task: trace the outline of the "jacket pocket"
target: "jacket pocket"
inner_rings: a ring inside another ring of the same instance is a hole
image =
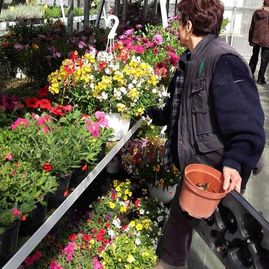
[[[206,79],[204,78],[200,78],[202,79],[197,79],[193,82],[193,86],[191,92],[192,113],[206,113],[209,111],[208,98],[207,88],[206,83]]]
[[[224,146],[222,142],[216,134],[212,132],[208,133],[200,134],[196,134],[196,142],[200,153],[207,153],[215,151],[218,151],[224,148]]]

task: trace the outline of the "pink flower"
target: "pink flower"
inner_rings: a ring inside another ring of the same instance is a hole
[[[18,217],[21,216],[22,212],[21,214],[21,211],[16,208],[12,208],[12,214],[14,217]]]
[[[158,34],[153,37],[153,41],[158,45],[162,44],[163,40],[162,36],[159,34]]]
[[[143,54],[144,50],[144,47],[140,45],[136,45],[138,46],[134,46],[133,48],[135,52],[139,54]]]
[[[86,126],[87,130],[91,133],[93,137],[98,137],[99,135],[100,124],[96,122],[91,122],[88,118],[86,121]]]
[[[51,120],[51,116],[50,115],[46,115],[42,117],[43,116],[37,116],[39,115],[33,117],[37,120],[36,121],[37,125],[39,126],[43,125],[47,122]]]
[[[72,260],[74,252],[75,246],[76,245],[72,242],[69,242],[67,246],[64,248],[63,252],[66,256],[66,260],[70,262]]]
[[[168,52],[169,57],[168,61],[174,66],[177,66],[177,64],[179,60],[179,55],[178,57],[175,53],[171,52]]]
[[[32,257],[32,258],[35,262],[39,260],[40,260],[43,255],[42,255],[41,251],[36,251],[38,252],[35,252],[33,256]]]
[[[26,266],[30,266],[34,264],[34,260],[33,257],[30,256],[26,258],[24,262],[24,263]]]
[[[100,126],[104,128],[107,127],[108,127],[108,121],[106,117],[104,112],[98,111],[94,113],[95,118],[97,119]]]
[[[7,153],[5,157],[6,160],[11,161],[13,160],[13,157],[12,153]]]
[[[50,265],[49,269],[65,269],[60,265],[54,260],[53,260]]]
[[[135,29],[129,29],[125,31],[124,34],[125,36],[129,36],[129,35],[133,34],[134,30]]]
[[[96,269],[103,269],[103,266],[100,262],[97,257],[94,257],[92,261],[93,268]]]
[[[19,118],[13,123],[12,123],[11,127],[13,130],[17,128],[19,126],[28,126],[29,122],[28,119],[20,118]]]

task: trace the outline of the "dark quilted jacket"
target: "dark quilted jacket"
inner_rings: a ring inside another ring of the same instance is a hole
[[[249,31],[249,43],[251,46],[258,45],[262,47],[269,47],[269,7],[264,7],[260,9],[258,9],[253,13],[251,25]]]

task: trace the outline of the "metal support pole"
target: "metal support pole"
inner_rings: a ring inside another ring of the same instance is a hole
[[[2,8],[4,1],[5,0],[0,0],[0,15],[1,13]]]
[[[122,21],[125,22],[126,21],[127,11],[127,4],[128,6],[127,0],[123,0],[122,15]]]
[[[103,9],[105,4],[105,0],[102,0],[100,4],[100,6],[97,17],[95,25],[97,28],[99,25]]]
[[[88,28],[89,26],[89,15],[90,7],[89,9],[90,3],[90,1],[88,0],[84,0],[84,21],[83,26],[84,30]]]
[[[74,0],[68,0],[68,6],[67,21],[67,31],[70,33],[74,32],[73,31],[73,21],[74,11],[73,13],[74,5]]]
[[[145,16],[146,14],[147,16],[148,10],[148,0],[144,0],[143,12]]]

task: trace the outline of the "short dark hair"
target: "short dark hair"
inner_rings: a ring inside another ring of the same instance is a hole
[[[218,35],[220,32],[221,26],[223,19],[224,6],[220,0],[181,0],[178,6],[179,17],[184,26],[189,19],[192,23],[193,27],[193,34],[197,36],[204,36],[208,34],[213,34]]]

